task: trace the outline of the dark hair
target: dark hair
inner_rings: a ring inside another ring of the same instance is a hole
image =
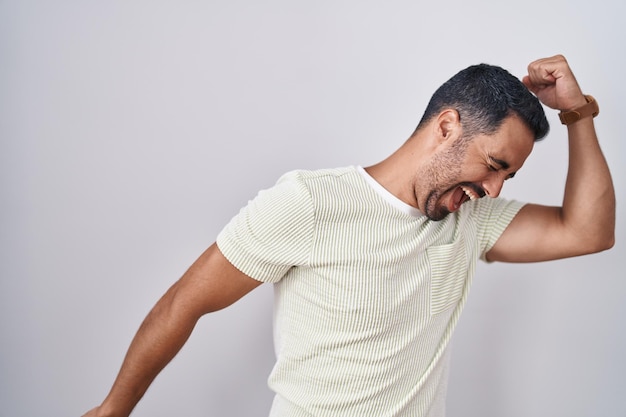
[[[417,128],[418,129],[446,108],[452,108],[458,111],[464,131],[464,136],[472,136],[478,134],[492,134],[496,132],[506,117],[513,114],[517,115],[530,129],[534,134],[536,142],[548,135],[549,125],[542,106],[538,99],[531,93],[521,81],[502,68],[486,64],[479,64],[467,68],[459,72],[437,89],[433,95]]]

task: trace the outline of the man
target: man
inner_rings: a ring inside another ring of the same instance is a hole
[[[375,166],[288,173],[272,188],[262,192],[227,225],[212,245],[154,307],[134,338],[115,383],[104,402],[85,416],[128,416],[155,377],[182,347],[200,316],[228,306],[265,281],[275,283],[277,362],[268,382],[276,394],[270,415],[274,417],[347,416],[444,416],[448,343],[466,298],[476,261],[535,262],[587,254],[611,248],[614,242],[615,200],[611,177],[595,133],[593,121],[598,105],[582,92],[564,56],[557,56],[532,62],[522,83],[501,68],[485,65],[471,66],[453,77],[435,92],[414,134],[393,154]],[[569,168],[562,207],[550,207],[497,199],[504,181],[513,177],[531,152],[534,142],[547,135],[548,125],[540,102],[560,112],[569,134]]]

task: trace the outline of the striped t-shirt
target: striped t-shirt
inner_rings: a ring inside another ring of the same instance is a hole
[[[274,187],[260,192],[220,233],[216,242],[224,256],[237,268],[254,279],[275,284],[274,338],[277,360],[268,384],[277,393],[270,417],[343,417],[444,416],[447,373],[447,346],[465,301],[478,258],[489,250],[521,207],[522,203],[487,198],[465,203],[460,210],[437,222],[430,220],[383,189],[359,167],[292,172],[283,176]]]

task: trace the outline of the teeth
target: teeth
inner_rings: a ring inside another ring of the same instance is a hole
[[[462,189],[465,193],[470,199],[470,200],[474,200],[477,198],[475,194],[469,189],[465,187],[461,187]]]

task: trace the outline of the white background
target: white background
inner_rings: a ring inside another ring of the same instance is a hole
[[[433,90],[460,69],[482,61],[503,66],[521,78],[529,61],[558,53],[566,54],[585,92],[595,95],[602,109],[596,126],[614,177],[618,203],[617,243],[611,251],[581,258],[531,265],[481,265],[455,337],[448,406],[450,417],[553,416],[625,416],[626,306],[624,202],[625,3],[621,1],[415,1],[170,1],[0,1],[0,416],[78,416],[101,401],[108,391],[133,334],[155,301],[214,239],[221,228],[259,189],[271,186],[283,172],[298,168],[322,168],[379,162],[403,142],[413,130]],[[271,334],[272,296],[270,286],[260,288],[232,307],[202,320],[182,352],[157,380],[133,415],[137,416],[266,416],[272,397],[265,382],[273,361]],[[548,111],[553,133],[536,147],[523,170],[505,186],[504,196],[525,201],[560,204],[566,171],[566,137],[554,111]]]

